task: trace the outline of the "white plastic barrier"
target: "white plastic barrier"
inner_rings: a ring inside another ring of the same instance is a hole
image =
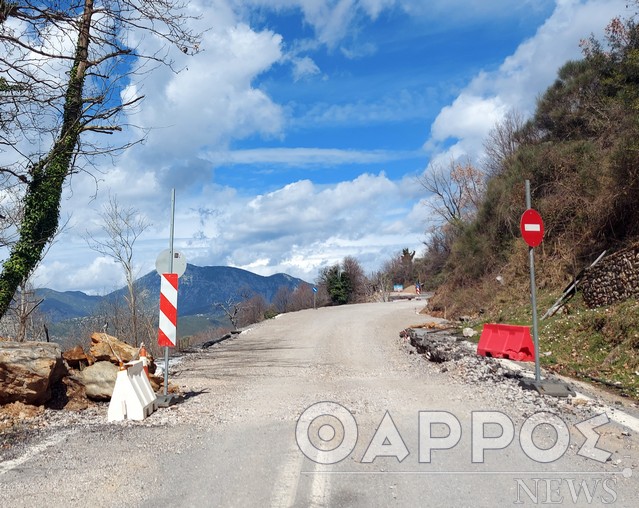
[[[143,361],[139,360],[126,363],[127,368],[118,372],[108,411],[108,421],[120,421],[125,419],[136,420],[142,420],[154,412],[157,408],[156,396],[144,371]]]

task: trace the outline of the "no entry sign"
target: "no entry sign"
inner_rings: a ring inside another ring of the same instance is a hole
[[[539,213],[533,209],[527,209],[522,215],[520,223],[521,233],[524,240],[530,247],[536,247],[542,242],[544,231],[543,221]]]

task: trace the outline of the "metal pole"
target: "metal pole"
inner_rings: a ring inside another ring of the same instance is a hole
[[[530,269],[531,291],[532,314],[533,322],[533,337],[535,353],[535,378],[537,384],[541,381],[539,354],[539,345],[538,330],[537,315],[536,292],[535,274],[534,265],[534,248],[529,246],[529,259]],[[531,203],[530,180],[525,180],[526,192],[526,205],[527,209],[532,209]]]
[[[172,189],[171,198],[171,215],[170,226],[169,265],[169,273],[173,273],[174,244],[174,227],[175,205],[175,189]],[[169,357],[169,347],[165,345],[164,360],[165,358],[164,379],[164,395],[168,397],[168,379]]]

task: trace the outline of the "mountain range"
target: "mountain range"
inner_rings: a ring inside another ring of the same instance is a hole
[[[220,266],[201,267],[188,264],[184,273],[178,280],[178,315],[182,317],[204,314],[220,314],[215,304],[227,302],[231,299],[241,300],[247,295],[261,295],[269,304],[280,287],[284,286],[292,290],[307,282],[289,275],[280,273],[266,277],[239,268]],[[46,288],[36,290],[36,296],[44,300],[38,309],[53,323],[92,315],[106,302],[126,297],[128,288],[124,287],[104,296],[92,296],[79,291],[60,292]],[[136,280],[136,286],[140,294],[144,294],[149,302],[159,302],[161,277],[157,272],[153,271]]]

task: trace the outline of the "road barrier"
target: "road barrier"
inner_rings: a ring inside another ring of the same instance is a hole
[[[482,356],[505,358],[520,361],[534,361],[534,345],[530,333],[530,328],[525,326],[498,324],[484,324],[483,330],[477,348],[477,353]]]
[[[144,362],[141,360],[125,363],[122,369],[118,372],[113,392],[108,410],[108,421],[120,421],[125,419],[136,420],[143,420],[151,414],[157,409],[157,405],[156,396],[146,375],[144,369]]]

